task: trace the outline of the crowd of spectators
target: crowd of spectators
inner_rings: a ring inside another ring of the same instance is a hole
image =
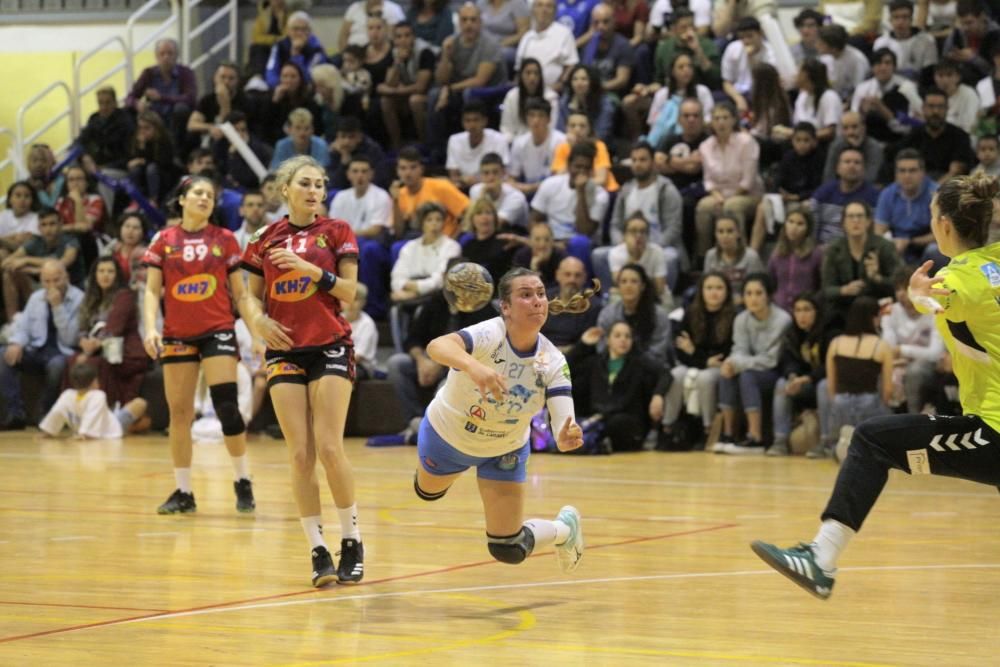
[[[47,375],[46,403],[58,395],[70,356],[100,357],[102,345],[124,319],[116,292],[142,286],[141,250],[158,227],[176,223],[172,195],[184,174],[210,174],[218,185],[217,223],[235,231],[241,243],[285,212],[269,172],[291,155],[312,154],[329,172],[329,212],[349,222],[359,239],[364,297],[349,307],[369,375],[379,373],[371,343],[376,321],[389,321],[396,353],[387,366],[409,420],[418,417],[443,374],[422,352],[431,337],[496,313],[455,314],[440,295],[443,271],[459,257],[479,262],[497,279],[512,265],[536,269],[554,295],[581,293],[595,276],[602,284],[589,316],[552,315],[546,330],[589,391],[576,397],[580,415],[599,415],[614,449],[637,449],[651,431],[663,449],[698,446],[718,414],[722,416],[716,450],[729,453],[787,452],[790,426],[805,411],[818,411],[821,429],[813,455],[826,455],[837,436],[837,397],[845,391],[826,373],[856,357],[891,367],[864,391],[884,408],[916,411],[941,404],[932,390],[949,373],[932,326],[912,309],[900,287],[907,267],[929,260],[944,266],[930,230],[929,202],[943,180],[977,170],[1000,174],[996,118],[1000,115],[1000,30],[989,6],[976,0],[893,0],[886,6],[871,0],[821,2],[794,17],[795,34],[782,36],[773,2],[732,0],[583,0],[480,0],[451,7],[440,0],[356,0],[333,35],[284,0],[262,2],[245,64],[219,63],[205,92],[168,38],[155,44],[155,61],[127,92],[104,87],[68,161],[39,144],[26,155],[29,178],[11,185],[0,221],[0,250],[5,320],[0,376],[15,379],[21,371]],[[136,381],[110,383],[104,367],[98,375],[109,400],[130,401]],[[13,380],[3,382],[8,426],[25,422]],[[112,286],[93,287],[99,266],[116,267]],[[608,401],[619,385],[628,387],[629,401]]]

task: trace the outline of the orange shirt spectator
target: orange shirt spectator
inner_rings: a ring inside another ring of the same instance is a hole
[[[469,198],[464,194],[448,179],[423,177],[420,189],[414,194],[406,186],[399,189],[398,203],[400,210],[407,219],[411,219],[419,206],[426,202],[435,202],[443,206],[447,212],[442,233],[453,238],[457,236],[462,215],[469,204]]]

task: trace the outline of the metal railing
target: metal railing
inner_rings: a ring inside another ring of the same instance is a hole
[[[5,157],[2,152],[0,155],[4,157],[0,161],[0,176],[9,169],[12,173],[12,177],[8,180],[12,183],[22,177],[24,172],[24,167],[21,161],[20,155],[16,150],[16,134],[11,130],[4,127],[0,127],[0,137],[5,137],[10,138]],[[6,204],[6,192],[0,192],[0,205]]]
[[[68,119],[70,125],[69,140],[65,145],[53,150],[57,155],[68,148],[79,134],[79,124],[76,112],[76,100],[69,85],[62,81],[55,81],[27,101],[18,110],[16,119],[15,136],[15,148],[22,156],[24,147],[30,144],[64,119]],[[49,95],[52,91],[61,90],[65,92],[67,99],[67,107],[61,112],[42,124],[39,128],[27,135],[25,128],[25,117],[30,110]]]
[[[75,92],[78,123],[81,127],[84,123],[83,112],[83,101],[86,95],[97,89],[102,84],[123,69],[125,73],[125,90],[131,89],[134,80],[133,59],[125,39],[116,35],[109,38],[85,53],[78,59],[74,67],[73,78],[73,88]],[[84,64],[99,53],[106,47],[116,43],[121,46],[123,53],[123,60],[111,69],[104,72],[93,81],[85,86],[82,85],[82,73]]]
[[[125,34],[125,41],[129,60],[134,59],[135,55],[164,36],[171,27],[178,23],[180,14],[177,0],[150,0],[132,14],[126,23]],[[139,20],[164,2],[168,2],[170,14],[154,31],[138,44],[136,42],[136,28]]]
[[[230,0],[194,28],[192,11],[205,0],[187,0],[181,9],[181,0],[148,0],[129,16],[122,35],[110,37],[86,52],[75,62],[71,84],[61,81],[53,82],[21,105],[17,112],[15,129],[0,128],[0,137],[6,136],[12,139],[6,155],[0,154],[0,175],[12,168],[15,180],[25,174],[24,151],[33,142],[64,120],[69,121],[69,141],[54,150],[57,156],[65,152],[74,142],[84,121],[82,117],[84,98],[120,72],[124,71],[126,90],[131,89],[134,81],[134,63],[137,55],[174,30],[180,34],[181,62],[187,63],[193,70],[199,68],[218,52],[227,47],[229,58],[235,61],[237,57],[237,0]],[[67,95],[67,105],[62,111],[47,119],[36,129],[28,134],[25,124],[27,115],[56,90],[61,90]],[[122,54],[122,60],[87,83],[83,82],[83,66],[109,46],[120,46]],[[191,45],[210,28],[217,25],[226,25],[228,34],[220,39],[191,62]],[[139,22],[157,9],[167,9],[170,14],[143,37],[138,36]],[[4,193],[0,192],[0,205],[4,202]],[[228,25],[220,23],[228,18]]]
[[[237,17],[237,0],[230,0],[194,27],[194,18],[193,11],[199,6],[203,4],[204,0],[188,0],[184,3],[181,15],[181,61],[185,63],[196,72],[221,50],[228,47],[228,57],[230,61],[237,62],[237,36],[238,32]],[[218,40],[208,49],[193,58],[192,48],[204,33],[224,20],[228,20],[228,35]]]

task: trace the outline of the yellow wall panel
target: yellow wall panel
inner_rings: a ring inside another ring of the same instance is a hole
[[[23,103],[54,81],[64,81],[72,88],[74,66],[82,52],[77,51],[21,54],[5,53],[0,58],[0,81],[4,81],[4,95],[0,96],[0,126],[15,131],[18,110]],[[60,90],[53,90],[25,115],[25,131],[28,136],[67,107],[67,95]],[[99,53],[86,62],[83,68],[81,84],[85,87],[123,60],[120,52],[108,51]],[[66,144],[70,139],[70,126],[68,119],[47,130],[37,141],[56,147]],[[96,109],[95,92],[89,92],[81,101],[81,126]],[[127,93],[125,86],[125,73],[121,70],[102,85],[113,85],[122,101]],[[153,57],[151,51],[137,57],[134,73],[136,78],[141,69],[153,63]],[[4,195],[14,175],[9,168],[0,173],[0,196]],[[11,141],[6,136],[0,136],[0,155],[6,157]]]

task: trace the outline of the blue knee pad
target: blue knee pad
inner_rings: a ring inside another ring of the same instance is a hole
[[[497,561],[509,564],[518,564],[524,561],[531,553],[534,547],[534,536],[529,528],[523,525],[519,532],[511,536],[501,537],[487,534],[489,552]]]
[[[243,434],[245,430],[245,423],[238,407],[238,391],[236,382],[213,384],[209,389],[216,415],[222,426],[223,435],[232,436]]]

